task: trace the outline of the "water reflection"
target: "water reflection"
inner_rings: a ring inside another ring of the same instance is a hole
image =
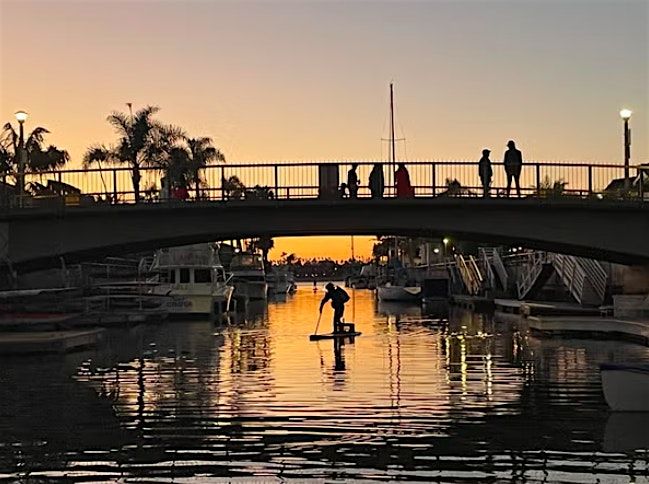
[[[255,476],[265,478],[351,478],[485,481],[503,479],[588,482],[647,478],[646,444],[627,429],[640,424],[610,418],[603,401],[597,368],[599,361],[621,359],[648,359],[648,348],[614,342],[575,340],[538,340],[494,322],[489,317],[453,309],[446,318],[422,313],[421,308],[378,304],[370,291],[355,291],[347,316],[364,335],[352,341],[308,341],[317,321],[317,308],[321,296],[307,287],[288,299],[248,307],[244,318],[219,328],[208,322],[180,322],[111,331],[106,346],[90,352],[41,359],[29,358],[2,361],[0,411],[0,472],[11,478],[30,476],[108,479],[121,477],[178,478],[197,476]],[[320,326],[328,331],[332,314],[326,311]]]

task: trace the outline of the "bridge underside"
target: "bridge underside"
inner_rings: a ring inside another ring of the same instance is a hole
[[[67,264],[106,256],[192,243],[260,236],[363,235],[393,235],[437,237],[450,236],[460,240],[516,245],[630,264],[649,263],[649,209],[638,203],[574,200],[436,199],[403,200],[267,201],[213,202],[104,207],[70,208],[53,211],[22,211],[0,217],[0,228],[8,240],[4,254],[20,272],[60,266],[62,257]]]

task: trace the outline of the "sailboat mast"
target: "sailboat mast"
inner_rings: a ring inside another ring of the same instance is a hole
[[[395,171],[396,152],[395,145],[395,140],[394,117],[394,100],[393,83],[390,83],[390,139],[389,137],[390,145],[390,158],[391,172],[394,177]],[[399,260],[398,249],[398,237],[394,236],[394,258]]]
[[[394,166],[396,162],[395,132],[394,123],[394,104],[393,83],[390,83],[390,142],[391,158],[392,168],[394,172]]]

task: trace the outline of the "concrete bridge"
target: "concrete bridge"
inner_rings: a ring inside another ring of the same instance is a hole
[[[16,270],[25,271],[61,266],[61,257],[68,263],[94,259],[107,255],[192,243],[259,236],[364,235],[393,235],[437,237],[450,236],[458,239],[516,245],[625,263],[649,263],[649,207],[648,203],[583,199],[494,199],[439,197],[410,199],[268,200],[246,200],[222,202],[187,202],[128,205],[23,209],[0,213],[0,258],[8,259]]]

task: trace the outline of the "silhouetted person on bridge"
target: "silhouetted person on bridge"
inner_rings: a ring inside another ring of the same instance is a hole
[[[521,151],[517,149],[513,140],[507,142],[508,149],[504,155],[504,166],[507,178],[507,183],[506,194],[509,196],[512,180],[514,180],[518,197],[521,197],[520,184],[520,176],[523,164]]]
[[[483,195],[486,199],[489,195],[490,186],[493,173],[491,162],[489,158],[490,150],[484,149],[482,152],[482,156],[479,162],[479,175],[483,189]]]
[[[327,301],[331,301],[331,305],[334,310],[333,323],[333,333],[342,332],[341,324],[344,313],[344,304],[349,301],[350,297],[345,290],[329,282],[325,287],[326,291],[325,295],[321,301],[319,309],[320,313],[322,313],[323,308]]]
[[[369,177],[369,186],[371,193],[371,198],[382,198],[384,190],[384,179],[383,168],[380,163],[375,163]]]
[[[356,171],[357,167],[358,169],[358,164],[352,164],[352,168],[348,171],[347,180],[347,190],[348,188],[350,198],[357,198],[358,191],[359,187],[359,180]]]
[[[404,163],[399,163],[397,170],[395,172],[395,182],[396,194],[397,198],[414,198],[414,189],[411,184],[409,174]]]

